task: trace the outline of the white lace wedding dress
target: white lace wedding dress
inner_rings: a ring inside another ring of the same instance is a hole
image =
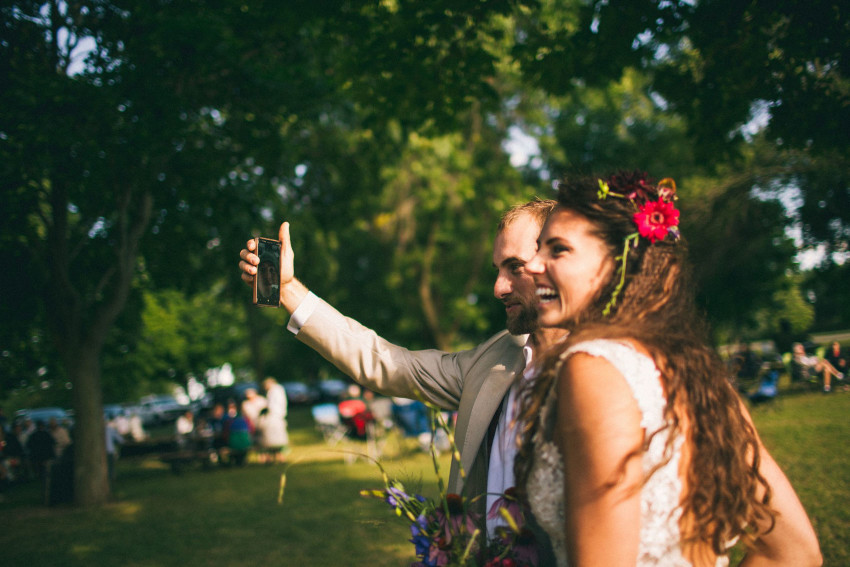
[[[677,507],[682,487],[678,472],[682,442],[679,435],[673,446],[673,457],[651,475],[641,490],[640,539],[637,566],[651,566],[690,567],[690,563],[683,557],[680,544],[679,520],[682,511]],[[556,390],[554,384],[540,413],[540,426],[533,439],[533,462],[528,481],[527,491],[533,514],[540,525],[550,537],[559,567],[568,567],[565,537],[565,525],[563,491],[563,460],[558,448],[552,441],[557,409]],[[664,424],[665,397],[659,379],[659,373],[652,359],[638,352],[630,345],[610,340],[592,340],[574,345],[561,355],[562,361],[575,352],[581,352],[604,358],[622,373],[637,402],[642,415],[641,425],[648,434],[659,430]],[[668,435],[662,432],[653,438],[647,451],[642,458],[645,475],[664,459],[664,449]],[[719,557],[717,567],[728,565],[727,557]]]

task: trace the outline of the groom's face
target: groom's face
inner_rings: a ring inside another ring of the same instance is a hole
[[[525,269],[525,264],[535,255],[540,227],[535,219],[529,213],[518,217],[497,236],[494,245],[493,264],[499,270],[494,287],[494,296],[505,304],[507,319],[506,326],[510,333],[516,335],[531,333],[537,328],[537,314],[535,306],[535,298],[536,286],[532,277]]]

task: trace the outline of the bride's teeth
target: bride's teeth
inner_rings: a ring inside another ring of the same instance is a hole
[[[536,294],[540,299],[545,301],[554,299],[557,297],[557,293],[553,290],[548,288],[539,288],[536,290]]]

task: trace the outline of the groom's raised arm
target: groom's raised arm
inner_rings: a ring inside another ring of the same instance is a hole
[[[450,353],[434,350],[411,351],[385,340],[372,330],[345,316],[310,292],[308,288],[294,276],[294,254],[291,243],[289,223],[285,221],[280,228],[281,253],[280,276],[281,304],[291,315],[288,327],[301,340],[361,385],[385,395],[422,399],[445,409],[457,409],[463,385],[463,360],[470,357],[469,352]],[[254,252],[255,240],[249,240],[241,252],[239,265],[244,282],[252,285],[260,259]]]

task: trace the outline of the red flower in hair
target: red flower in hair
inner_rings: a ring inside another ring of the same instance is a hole
[[[633,217],[641,236],[649,239],[652,243],[665,238],[672,227],[676,227],[679,223],[679,211],[675,209],[673,203],[660,201],[648,201],[642,205],[637,213]]]

